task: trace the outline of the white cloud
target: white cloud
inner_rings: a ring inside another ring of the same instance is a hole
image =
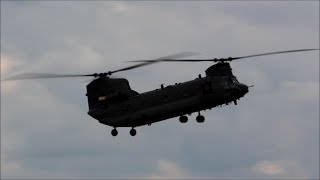
[[[63,174],[59,173],[52,174],[49,170],[32,168],[25,166],[24,166],[18,161],[14,160],[10,160],[7,156],[5,152],[2,152],[1,157],[1,178],[6,179],[25,179],[38,177],[47,178],[51,178],[49,177],[55,178],[72,177],[69,175],[67,176],[66,174],[62,175]]]
[[[1,53],[1,76],[7,75],[14,72],[13,71],[13,70],[24,65],[24,63],[21,59],[21,57],[16,56],[12,55],[8,55],[3,53]]]
[[[21,167],[22,166],[18,163],[20,162],[9,161],[6,159],[6,155],[7,154],[3,153],[0,155],[2,156],[1,161],[1,173],[2,171],[5,175],[5,177],[16,178],[25,178],[30,172]]]
[[[157,171],[159,171],[155,173],[150,175],[148,175],[143,179],[183,179],[190,178],[189,176],[188,178],[188,173],[182,168],[177,164],[171,161],[165,160],[158,160],[157,164]]]
[[[17,57],[1,54],[1,80],[2,80],[11,75],[14,73],[14,70],[24,65],[24,62]],[[11,81],[1,81],[1,92],[4,93],[9,93],[13,91],[18,86],[17,82]]]
[[[253,168],[253,170],[266,175],[272,176],[277,175],[281,175],[285,173],[284,167],[279,164],[279,163],[267,161],[260,161],[262,162],[258,162]]]
[[[296,179],[297,178],[302,179],[306,179],[309,177],[306,177],[304,171],[296,162],[292,161],[279,160],[271,161],[267,160],[263,160],[258,162],[253,166],[252,165],[251,170],[256,173],[259,173],[265,175],[270,178],[284,178],[288,179],[292,178]]]
[[[124,13],[129,11],[133,9],[134,8],[127,3],[125,2],[115,2],[113,6],[112,5],[112,10],[118,13]]]

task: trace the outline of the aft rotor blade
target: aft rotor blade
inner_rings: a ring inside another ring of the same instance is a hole
[[[61,74],[41,73],[24,73],[12,76],[2,80],[1,81],[23,80],[30,79],[39,79],[58,78],[79,77],[93,76],[94,77],[108,77],[112,74],[118,72],[124,71],[140,67],[152,64],[157,62],[157,60],[159,60],[169,58],[180,58],[190,56],[197,54],[198,53],[190,52],[179,52],[181,53],[172,54],[167,56],[161,57],[151,61],[141,63],[123,68],[113,71],[106,72],[102,73],[86,74]]]
[[[184,51],[186,52],[181,52],[165,56],[157,58],[154,60],[169,59],[177,59],[181,58],[186,57],[197,55],[199,54],[199,53],[188,51]]]
[[[155,62],[153,61],[162,62],[223,62],[230,61],[247,58],[255,57],[260,56],[264,56],[278,54],[287,53],[291,53],[305,51],[309,51],[320,50],[318,49],[296,49],[298,50],[293,50],[281,51],[271,52],[259,54],[249,55],[250,56],[232,57],[226,58],[202,59],[166,59],[154,60],[136,61],[131,61],[134,62]]]
[[[107,72],[111,74],[118,72],[125,71],[132,69],[133,69],[144,66],[152,64],[158,62],[156,61],[150,61],[146,62],[130,66],[123,68],[113,71]]]
[[[94,74],[87,74],[83,75],[73,74],[59,74],[41,73],[21,73],[7,78],[2,81],[6,81],[18,80],[33,79],[41,79],[54,78],[58,78],[75,77],[94,76],[96,75]]]
[[[198,55],[199,53],[187,51],[186,52],[182,52],[173,54],[166,56],[160,57],[155,59],[149,60],[141,60],[127,61],[130,62],[150,62],[171,61],[171,60],[173,61],[180,58],[191,56]]]
[[[138,62],[144,62],[142,63],[130,66],[113,71],[108,72],[111,74],[118,72],[125,71],[140,67],[153,64],[153,63],[160,62],[162,60],[166,59],[170,59],[181,58],[191,56],[198,54],[198,53],[186,51],[187,52],[182,52],[169,55],[157,58],[153,60],[145,60],[135,61]]]

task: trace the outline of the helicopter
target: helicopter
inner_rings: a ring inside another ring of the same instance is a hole
[[[117,127],[131,127],[130,135],[135,136],[137,132],[135,128],[139,126],[150,125],[154,123],[176,117],[179,117],[180,123],[187,123],[188,119],[187,115],[197,112],[196,122],[203,123],[206,118],[200,113],[202,111],[223,105],[228,105],[233,102],[237,106],[237,101],[249,92],[249,86],[239,82],[233,73],[229,62],[240,59],[279,54],[318,50],[320,49],[298,49],[292,50],[271,52],[246,56],[224,58],[204,59],[178,59],[184,57],[194,55],[194,53],[190,52],[179,53],[152,60],[147,60],[129,61],[140,63],[116,70],[103,73],[85,74],[59,74],[37,73],[24,73],[9,77],[3,80],[15,80],[47,78],[84,77],[90,76],[95,78],[86,86],[87,93],[86,94],[88,102],[88,115],[97,120],[102,124],[113,127],[111,131],[111,136],[118,136]],[[161,62],[213,62],[215,63],[205,70],[205,78],[200,74],[193,80],[166,86],[162,85],[159,89],[141,93],[132,90],[127,79],[123,78],[111,78],[112,74],[154,64]]]

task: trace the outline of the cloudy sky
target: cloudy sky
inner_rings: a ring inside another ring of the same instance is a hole
[[[119,134],[116,138],[109,135],[112,128],[101,124],[87,115],[87,106],[85,87],[90,78],[59,79],[1,82],[1,178],[186,178],[273,178],[319,178],[319,51],[252,58],[232,63],[233,70],[239,81],[249,85],[255,85],[245,97],[240,100],[237,106],[231,105],[203,112],[207,122],[200,124],[196,123],[194,113],[187,124],[182,124],[175,118],[144,127],[138,127],[136,137],[129,136],[129,128],[118,128]],[[104,72],[129,65],[124,61],[155,58],[183,51],[191,51],[201,53],[193,58],[218,58],[292,49],[309,48],[319,48],[319,1],[247,2],[243,1],[231,2],[208,1],[200,2],[105,2],[101,1],[91,2],[82,1],[74,2],[1,1],[1,79],[22,72],[74,73],[85,73]],[[130,80],[131,87],[139,93],[157,88],[162,84],[168,85],[193,79],[204,72],[211,64],[207,63],[169,63],[158,64],[117,74]]]

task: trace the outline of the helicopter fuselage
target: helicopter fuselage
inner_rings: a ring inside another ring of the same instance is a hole
[[[158,89],[128,97],[126,100],[119,101],[114,103],[108,102],[108,98],[104,96],[99,97],[99,103],[100,105],[90,109],[88,113],[90,115],[103,124],[115,127],[136,127],[154,123],[156,122],[183,115],[201,111],[201,110],[210,109],[214,107],[232,102],[236,102],[239,98],[243,97],[248,91],[248,86],[245,85],[238,82],[235,77],[227,76],[211,77],[213,76],[203,77],[203,78],[199,76],[197,79],[182,83],[178,83],[166,87],[162,86]]]

